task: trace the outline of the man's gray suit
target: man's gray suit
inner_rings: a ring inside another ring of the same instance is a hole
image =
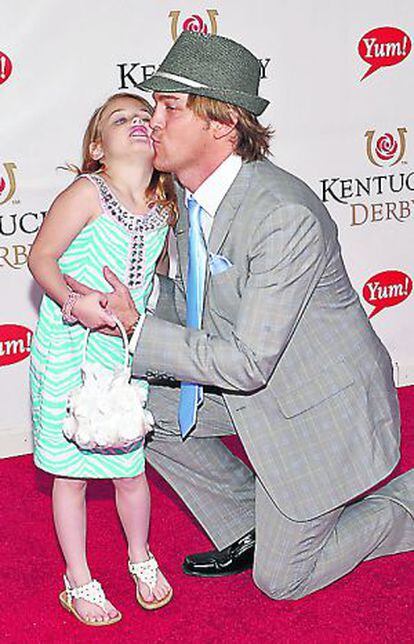
[[[399,455],[399,412],[389,355],[373,330],[348,279],[341,256],[336,227],[322,203],[304,183],[265,160],[244,164],[216,213],[208,246],[209,252],[227,257],[232,267],[213,276],[207,267],[203,323],[201,331],[185,328],[185,297],[188,234],[185,210],[179,190],[181,216],[176,229],[180,272],[176,282],[164,278],[158,308],[144,323],[134,359],[134,375],[162,381],[151,389],[150,404],[159,427],[149,448],[149,458],[179,492],[219,547],[223,548],[257,523],[256,583],[273,597],[299,597],[346,573],[362,559],[413,548],[412,506],[405,500],[407,479],[383,489],[383,494],[396,500],[393,504],[374,495],[344,508],[345,504],[384,478],[396,465]],[[194,435],[181,444],[176,423],[178,389],[170,383],[182,380],[204,384],[206,395]],[[236,430],[254,468],[255,480],[245,466],[228,454],[218,438],[205,438],[226,433]],[[307,565],[297,563],[298,543],[311,533],[315,552],[306,551]],[[407,528],[397,543],[391,525],[398,521]],[[346,538],[334,547],[334,534],[347,524]],[[330,562],[322,565],[322,549]],[[368,533],[359,544],[360,531]]]

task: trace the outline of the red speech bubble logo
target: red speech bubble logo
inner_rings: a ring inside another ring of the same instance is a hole
[[[0,367],[5,366],[19,362],[23,360],[29,356],[32,334],[31,330],[25,326],[12,324],[7,324],[5,325],[0,325]]]
[[[413,285],[412,279],[406,274],[400,271],[390,270],[376,274],[367,281],[363,288],[363,296],[366,301],[375,307],[369,316],[370,319],[385,308],[394,306],[399,304],[407,298],[412,291]]]
[[[4,83],[9,77],[12,71],[12,64],[10,59],[7,55],[0,51],[0,84]]]
[[[403,31],[397,28],[391,27],[380,27],[367,32],[360,40],[358,46],[358,52],[362,59],[370,65],[369,68],[361,79],[361,81],[382,67],[395,65],[403,61],[409,54],[412,46],[410,37]]]

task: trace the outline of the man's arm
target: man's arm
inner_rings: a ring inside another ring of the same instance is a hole
[[[125,328],[128,336],[132,335],[141,319],[128,289],[106,265],[103,270],[104,276],[113,291],[103,294],[108,302],[108,310],[116,315]],[[149,311],[160,318],[179,325],[185,324],[186,308],[185,295],[176,281],[160,274],[157,278],[159,282],[159,292],[154,311]],[[84,295],[98,292],[69,276],[65,273],[64,278],[67,285],[75,292]],[[107,327],[98,330],[106,335],[120,335],[119,328],[111,329]]]
[[[172,279],[166,276],[160,275],[155,276],[154,290],[156,290],[153,309],[151,301],[155,292],[152,293],[147,306],[147,311],[161,319],[168,321],[172,323],[181,325],[185,324],[186,308],[185,296],[182,291],[178,288],[178,284]],[[130,341],[129,348],[130,353],[134,354],[142,331],[143,324],[145,323],[146,315],[142,315],[137,321]]]
[[[226,340],[202,330],[193,330],[154,316],[148,316],[144,323],[134,358],[133,375],[144,377],[148,371],[170,376],[178,380],[214,386],[227,390],[254,391],[266,384],[283,352],[324,269],[327,261],[322,233],[319,222],[305,206],[289,205],[280,207],[268,215],[256,229],[249,252],[249,275],[241,296],[237,318],[230,338]]]
[[[128,336],[131,336],[138,322],[140,317],[128,289],[108,267],[104,265],[103,274],[108,283],[112,286],[113,291],[104,294],[83,284],[67,274],[63,275],[66,284],[75,292],[83,295],[87,295],[93,293],[99,293],[104,296],[107,303],[107,310],[110,315],[115,314],[123,325]],[[99,332],[106,335],[119,336],[120,332],[117,326],[113,328],[106,326],[99,328]]]
[[[185,325],[186,315],[186,301],[184,293],[180,286],[180,282],[168,277],[159,275],[159,296],[153,314],[158,318],[180,326]]]

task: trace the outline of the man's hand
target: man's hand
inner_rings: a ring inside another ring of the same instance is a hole
[[[107,307],[108,313],[113,313],[121,322],[125,328],[128,336],[132,335],[135,326],[139,319],[139,315],[128,289],[106,265],[103,270],[103,274],[106,280],[112,288],[112,292],[104,294],[108,302]],[[77,293],[85,295],[95,292],[100,292],[90,288],[74,279],[68,275],[64,275],[64,279],[70,288]],[[109,335],[121,335],[118,327],[111,328],[107,326],[99,329],[99,332]]]
[[[120,320],[124,327],[128,336],[131,336],[140,317],[128,289],[109,268],[106,265],[103,270],[103,275],[112,288],[112,292],[106,294],[108,301],[108,307],[113,314]]]
[[[93,292],[84,295],[75,302],[72,309],[72,313],[82,325],[89,329],[96,330],[109,327],[115,328],[116,324],[113,315],[108,309],[107,305],[108,303],[106,295],[103,295],[97,292]]]
[[[112,314],[108,306],[108,301],[107,294],[87,286],[68,275],[64,274],[63,276],[66,283],[73,291],[83,296],[73,307],[73,312],[80,323],[87,327],[109,335],[121,335]],[[92,303],[92,311],[90,310]]]

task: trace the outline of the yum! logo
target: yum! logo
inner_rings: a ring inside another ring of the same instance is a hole
[[[407,299],[411,293],[413,288],[413,282],[410,276],[401,271],[393,270],[387,270],[373,276],[365,283],[362,293],[365,300],[374,307],[369,316],[370,319],[379,313],[384,309],[395,306]]]
[[[174,41],[176,40],[180,31],[189,31],[199,33],[206,35],[210,33],[214,35],[217,34],[217,22],[216,18],[218,15],[218,11],[214,9],[206,11],[209,24],[209,27],[206,22],[199,14],[193,14],[180,22],[181,11],[174,10],[169,13],[169,17],[171,20],[171,34]]]
[[[32,331],[25,326],[13,324],[7,324],[5,325],[0,325],[0,367],[10,365],[22,361],[30,355],[30,350],[32,335]]]
[[[366,152],[368,157],[372,164],[380,167],[387,166],[394,166],[402,160],[406,150],[406,138],[407,128],[401,127],[397,129],[397,136],[387,132],[376,137],[375,130],[370,130],[365,133],[366,141]]]
[[[358,52],[360,56],[369,66],[361,79],[362,81],[382,67],[386,67],[393,66],[402,62],[410,53],[412,45],[409,35],[400,29],[386,26],[373,29],[365,34],[360,40],[358,46]]]
[[[0,85],[4,83],[10,76],[12,72],[12,63],[9,57],[4,53],[0,51]]]

